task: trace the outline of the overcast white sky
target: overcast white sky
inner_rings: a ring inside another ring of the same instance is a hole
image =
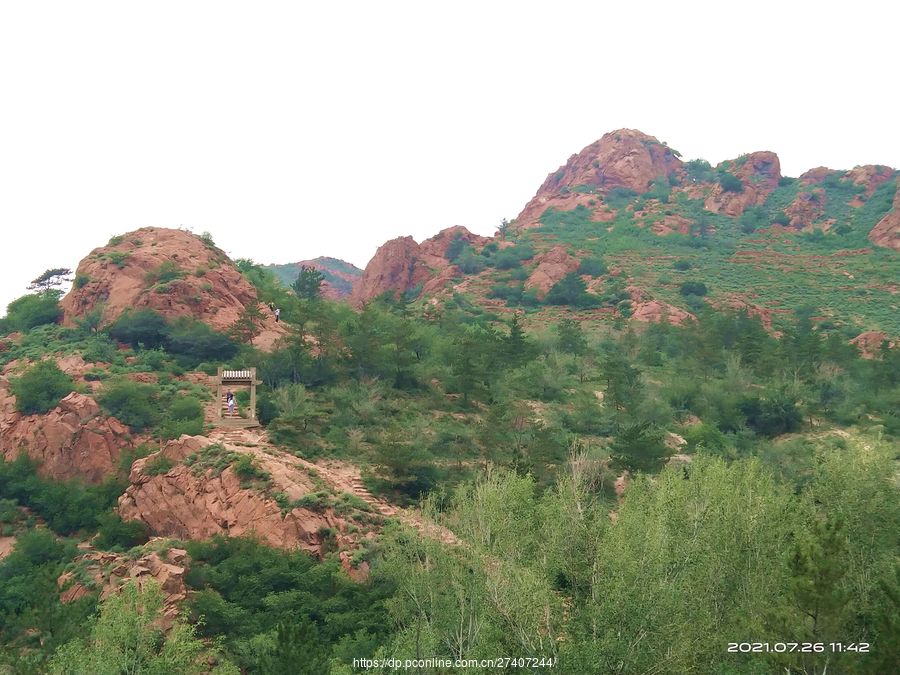
[[[419,241],[452,224],[489,235],[503,217],[514,218],[550,171],[607,131],[628,126],[655,135],[690,158],[703,157],[714,163],[753,150],[775,150],[788,176],[821,164],[840,169],[873,162],[900,167],[896,33],[900,10],[889,2],[620,2],[351,2],[121,2],[0,2],[0,313],[30,279],[51,266],[71,266],[114,234],[151,224],[212,231],[216,242],[232,255],[269,263],[332,255],[364,266],[381,242],[409,233]]]

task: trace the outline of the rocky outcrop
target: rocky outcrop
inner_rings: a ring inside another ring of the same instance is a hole
[[[524,284],[526,289],[535,289],[539,294],[544,295],[558,282],[568,274],[577,270],[579,265],[578,260],[569,255],[562,246],[554,246],[552,249],[535,257],[536,267]]]
[[[861,186],[865,186],[864,197],[869,198],[880,185],[888,181],[895,175],[895,171],[889,167],[881,165],[864,165],[855,167],[846,173],[844,179],[851,181],[854,185]]]
[[[151,309],[171,318],[186,316],[201,320],[217,330],[225,331],[237,320],[246,306],[259,303],[255,289],[237,269],[222,250],[191,233],[176,229],[147,227],[113,238],[108,245],[94,250],[77,267],[75,285],[62,301],[65,325],[73,325],[76,319],[97,308],[102,308],[104,322],[112,322],[127,309]],[[263,332],[281,332],[270,312],[264,311],[267,322]],[[261,336],[260,343],[275,342]]]
[[[58,480],[79,479],[92,483],[98,483],[117,470],[122,451],[132,447],[133,439],[127,426],[112,417],[104,416],[95,400],[87,395],[73,392],[61,400],[58,406],[45,415],[23,415],[10,409],[10,396],[4,378],[0,378],[0,449],[0,453],[6,460],[12,460],[23,452],[40,463],[38,471],[43,476]]]
[[[739,192],[726,190],[718,182],[704,202],[705,209],[715,213],[722,213],[734,217],[740,216],[749,207],[762,204],[768,196],[777,186],[781,178],[779,157],[773,152],[763,151],[752,153],[730,162],[725,163],[716,168],[724,168],[740,180],[743,189]]]
[[[634,307],[632,317],[635,321],[649,323],[660,323],[664,321],[676,326],[681,325],[687,321],[696,319],[694,315],[684,310],[657,300],[652,300],[639,303]]]
[[[869,233],[868,238],[873,244],[895,250],[900,251],[900,187],[899,185],[893,201],[892,208],[875,226]]]
[[[886,333],[878,331],[867,331],[850,340],[850,344],[855,346],[859,351],[862,358],[869,359],[873,359],[878,357],[884,344],[887,343],[888,348],[893,348],[897,345],[894,341],[890,341]]]
[[[350,300],[356,308],[385,293],[402,294],[428,282],[453,264],[445,257],[452,240],[460,238],[477,248],[484,246],[490,239],[471,233],[463,226],[455,226],[444,230],[418,245],[411,236],[401,237],[387,242],[379,248],[354,287]],[[430,284],[431,292],[439,290]],[[450,278],[445,274],[443,280]]]
[[[389,292],[399,295],[426,281],[430,276],[430,270],[420,258],[419,244],[410,236],[390,240],[380,247],[366,267],[361,278],[355,285],[350,297],[351,304],[358,307],[375,298]]]
[[[570,158],[567,163],[548,176],[536,194],[515,220],[516,228],[537,227],[541,215],[550,205],[567,211],[579,205],[596,206],[601,195],[614,188],[625,188],[640,193],[646,192],[653,180],[666,177],[682,168],[682,163],[670,148],[653,137],[636,130],[622,129],[607,134]],[[608,209],[599,209],[594,218],[600,222],[611,219],[613,215]],[[581,190],[595,191],[597,195],[572,193],[576,186]]]
[[[181,463],[187,456],[197,456],[214,443],[208,438],[183,436],[177,440],[169,442],[162,450],[134,463],[129,477],[131,484],[119,500],[119,514],[125,520],[143,520],[153,534],[181,539],[205,539],[217,534],[233,536],[252,535],[271,546],[288,549],[300,549],[319,554],[327,532],[334,533],[339,545],[345,545],[351,541],[348,518],[338,517],[330,506],[289,506],[317,490],[315,479],[289,455],[274,455],[259,449],[220,444],[221,452],[248,454],[269,477],[265,486],[253,485],[243,481],[230,464],[221,469]],[[153,469],[164,457],[173,465],[162,473]],[[275,499],[275,495],[283,495],[281,504]]]
[[[837,171],[824,167],[817,167],[807,171],[800,175],[799,180],[802,186],[808,186],[823,182],[829,175],[838,173]]]
[[[160,624],[161,630],[168,630],[179,615],[180,605],[188,596],[184,578],[189,560],[185,549],[169,548],[164,555],[153,550],[134,560],[125,554],[97,551],[93,551],[75,559],[74,563],[83,569],[90,581],[80,580],[72,570],[64,573],[56,580],[60,591],[60,602],[68,604],[99,590],[100,600],[104,600],[117,591],[125,583],[133,579],[141,587],[150,581],[157,583],[163,594],[163,608]],[[156,544],[152,539],[148,547]]]
[[[827,197],[824,188],[814,188],[808,191],[800,191],[795,198],[784,210],[789,219],[789,225],[797,229],[809,228],[823,216]]]

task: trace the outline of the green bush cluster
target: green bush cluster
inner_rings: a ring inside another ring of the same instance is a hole
[[[23,375],[11,380],[11,389],[16,398],[16,406],[19,411],[25,414],[45,414],[58,405],[59,401],[75,389],[75,385],[71,377],[59,369],[53,360],[42,361],[28,369]]]

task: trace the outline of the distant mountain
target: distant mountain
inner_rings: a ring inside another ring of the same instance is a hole
[[[361,278],[362,270],[345,261],[330,257],[319,257],[314,259],[284,264],[273,264],[267,266],[285,286],[290,286],[297,278],[303,266],[313,267],[324,274],[323,296],[330,299],[343,299],[350,296],[355,282]]]
[[[631,317],[635,320],[680,323],[707,307],[745,309],[771,326],[799,310],[816,313],[818,324],[850,333],[873,329],[900,335],[900,193],[897,169],[876,165],[858,166],[851,170],[813,169],[796,178],[782,176],[778,155],[769,151],[752,152],[713,166],[701,159],[686,161],[669,145],[637,130],[623,129],[608,133],[573,156],[547,178],[516,219],[504,226],[492,240],[474,236],[462,227],[451,228],[419,244],[408,237],[395,238],[379,248],[354,290],[352,302],[356,307],[386,292],[437,302],[472,302],[496,312],[529,310],[551,319],[563,311],[585,320]]]

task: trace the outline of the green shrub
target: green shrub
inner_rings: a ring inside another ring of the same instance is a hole
[[[715,173],[708,161],[701,159],[695,159],[689,161],[684,164],[684,168],[686,169],[688,176],[692,182],[713,182],[716,178]]]
[[[212,329],[205,323],[185,317],[180,317],[168,329],[166,334],[168,351],[181,357],[191,364],[207,361],[226,361],[236,355],[238,351],[238,345],[227,336]]]
[[[7,306],[7,323],[10,330],[26,332],[37,326],[48,324],[58,323],[62,316],[62,311],[58,302],[60,294],[55,289],[41,293],[26,295],[15,300]]]
[[[166,260],[154,269],[148,272],[145,276],[145,281],[149,284],[165,284],[184,277],[184,272],[173,260]]]
[[[679,271],[686,271],[692,268],[693,266],[691,262],[687,260],[678,260],[673,264],[673,268]]]
[[[241,454],[234,462],[232,466],[235,473],[241,480],[243,488],[246,484],[255,481],[262,481],[267,482],[271,479],[271,475],[263,469],[258,466],[255,460],[251,455],[245,454]]]
[[[199,400],[191,396],[179,396],[170,405],[166,415],[166,419],[160,429],[159,434],[163,440],[177,438],[183,434],[192,435],[199,435],[203,433],[204,415],[203,406]]]
[[[116,235],[111,237],[107,245],[108,247],[112,247],[120,245],[124,240],[124,235]]]
[[[134,431],[141,431],[156,423],[159,417],[158,406],[158,388],[153,385],[123,379],[111,383],[104,387],[98,400],[105,412],[131,427]]]
[[[567,275],[553,286],[549,291],[545,299],[546,303],[557,305],[568,305],[585,308],[595,306],[599,304],[599,299],[594,296],[587,293],[585,283],[578,274],[573,272]]]
[[[720,170],[718,177],[718,181],[724,191],[739,193],[743,191],[744,189],[743,183],[733,174],[725,170]]]
[[[516,244],[515,246],[503,249],[497,252],[493,259],[495,267],[501,270],[508,269],[512,269],[520,266],[523,260],[531,259],[535,254],[533,246],[530,243]]]
[[[98,517],[99,529],[99,535],[93,544],[98,548],[106,550],[116,548],[126,550],[147,542],[149,538],[148,526],[143,522],[138,520],[124,521],[115,513],[108,513]]]
[[[74,383],[71,377],[61,371],[55,362],[47,360],[35,365],[18,378],[13,379],[11,383],[12,392],[16,397],[16,408],[24,414],[40,414],[48,412],[56,406],[60,400],[74,390]]]
[[[175,466],[175,462],[161,453],[145,462],[143,469],[144,473],[152,476],[165,474]]]
[[[577,272],[581,275],[588,275],[594,277],[598,277],[607,273],[608,269],[602,259],[594,257],[581,259]]]
[[[74,280],[74,287],[79,290],[89,283],[91,279],[89,275],[81,274],[77,274]]]
[[[126,310],[107,331],[112,339],[128,344],[136,349],[140,346],[147,348],[163,347],[167,344],[168,325],[165,318],[160,314],[150,309],[144,309],[136,311]]]
[[[772,222],[779,225],[784,226],[788,226],[790,223],[790,217],[781,210],[772,217]]]
[[[126,266],[127,261],[130,257],[130,253],[115,251],[113,251],[106,254],[107,259],[109,259],[117,268],[122,269]]]
[[[708,288],[703,282],[695,281],[689,281],[681,284],[679,291],[683,296],[687,296],[691,295],[699,297],[705,296],[708,292]]]
[[[0,494],[15,499],[45,520],[52,530],[60,534],[67,535],[77,531],[96,527],[98,516],[112,508],[125,487],[123,481],[111,478],[98,485],[87,486],[79,481],[47,480],[37,475],[37,464],[23,453],[14,462],[7,462],[0,458]]]

